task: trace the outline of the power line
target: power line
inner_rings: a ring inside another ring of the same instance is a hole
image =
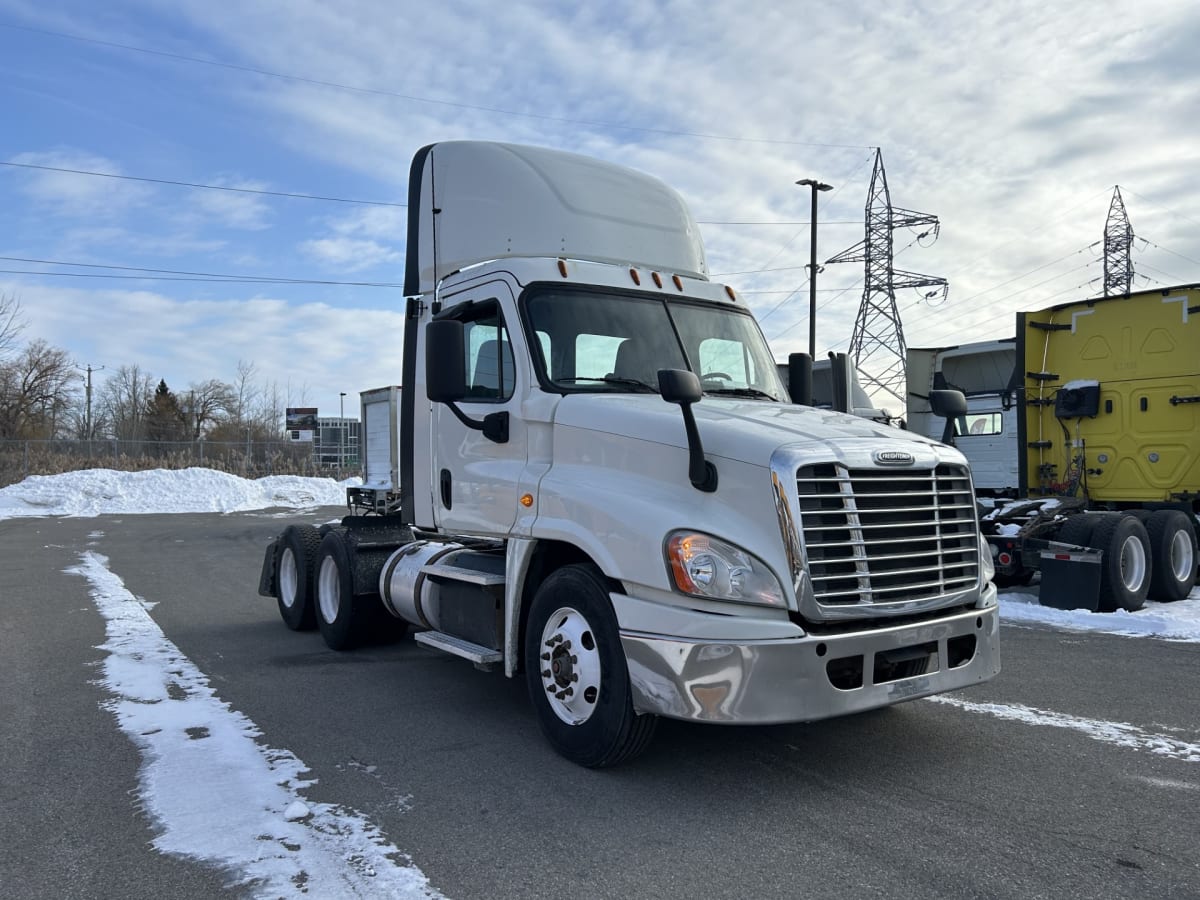
[[[10,167],[156,184],[207,190],[301,199],[402,208],[407,208],[407,203],[337,197],[291,192],[235,187],[170,179],[128,175],[70,168],[8,161],[0,161],[0,165]],[[807,226],[808,222],[794,221],[765,221],[697,220],[697,224],[715,226]],[[822,222],[822,225],[861,225],[860,221],[846,220],[842,221]]]
[[[0,161],[0,165],[21,168],[56,172],[184,187],[208,190],[336,202],[407,208],[407,204],[401,203],[312,195],[308,194],[214,185],[176,180],[135,176],[32,164],[7,161]]]
[[[418,96],[385,89],[358,86],[309,77],[276,72],[260,68],[181,54],[50,30],[0,21],[0,26],[70,40],[166,58],[317,86],[331,88],[369,95],[389,97],[408,101],[559,123],[702,139],[789,146],[799,146],[841,149],[872,149],[867,146],[792,140],[757,138],[647,127],[526,112],[503,108]]]
[[[6,274],[42,275],[64,277],[118,279],[129,280],[198,281],[225,283],[250,283],[402,288],[400,283],[364,282],[290,278],[278,276],[235,275],[100,264],[4,256],[0,256],[3,261],[95,269],[103,269],[121,272],[152,273],[150,274],[121,275],[90,272],[56,272],[16,270],[1,270]]]

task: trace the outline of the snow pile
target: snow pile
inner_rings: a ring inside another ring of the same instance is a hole
[[[1174,603],[1161,603],[1149,601],[1143,609],[1133,613],[1122,611],[1100,613],[1083,610],[1061,610],[1040,605],[1036,593],[1001,591],[1000,596],[1001,621],[1005,624],[1031,624],[1048,625],[1074,631],[1100,632],[1131,637],[1153,637],[1177,641],[1200,642],[1200,587],[1196,587],[1185,600]]]
[[[251,480],[205,468],[190,468],[182,470],[155,470],[135,472],[95,469],[45,476],[32,476],[19,483],[0,489],[0,519],[27,516],[64,516],[85,517],[109,514],[130,514],[208,512],[224,513],[275,507],[302,508],[344,505],[345,485],[362,483],[357,478],[340,483],[331,478],[272,476]]]

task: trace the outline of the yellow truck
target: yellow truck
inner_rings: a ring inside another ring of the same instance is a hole
[[[910,351],[910,428],[928,418],[921,407],[922,375],[930,387],[963,387],[970,398],[986,389],[1017,415],[1008,435],[1017,464],[1017,482],[1008,493],[1023,499],[998,504],[981,522],[994,555],[998,583],[1029,582],[1035,571],[1042,570],[1042,603],[1105,610],[1141,608],[1148,597],[1165,602],[1186,598],[1197,580],[1196,515],[1200,508],[1200,285],[1188,285],[1068,303],[1017,315],[1013,368],[1007,383],[959,385],[945,375],[963,369],[971,347]],[[974,458],[970,427],[962,427],[956,445],[971,461],[978,480],[995,474],[992,462]],[[996,354],[997,341],[978,344],[979,356]]]

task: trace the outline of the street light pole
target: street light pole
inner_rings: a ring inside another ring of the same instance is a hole
[[[815,362],[816,356],[816,277],[818,272],[817,259],[817,191],[831,191],[832,186],[813,179],[802,179],[795,183],[801,186],[807,186],[811,188],[810,237],[810,261],[809,270],[810,276],[809,331],[809,355]]]
[[[346,424],[344,416],[344,399],[347,392],[340,392],[340,417],[339,430],[340,440],[339,463],[339,469],[344,471],[345,465],[345,446]]]

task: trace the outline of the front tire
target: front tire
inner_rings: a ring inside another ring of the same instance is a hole
[[[656,717],[634,713],[628,668],[606,585],[593,566],[569,565],[551,574],[537,590],[530,611],[525,638],[524,659],[527,685],[543,734],[558,753],[573,762],[589,768],[611,767],[632,759],[647,749],[657,724]]]
[[[313,593],[313,576],[316,557],[320,546],[320,536],[317,529],[308,525],[294,525],[286,528],[280,538],[279,549],[276,555],[275,581],[277,605],[281,618],[289,629],[296,631],[311,630],[317,626]]]

